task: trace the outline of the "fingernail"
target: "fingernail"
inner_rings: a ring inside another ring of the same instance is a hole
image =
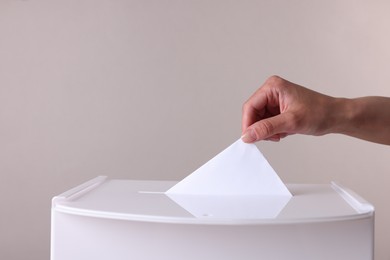
[[[255,131],[252,129],[248,129],[242,136],[241,138],[244,142],[249,143],[255,142],[257,138],[256,135]]]

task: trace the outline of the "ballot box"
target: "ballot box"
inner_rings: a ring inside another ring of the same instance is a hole
[[[51,222],[51,260],[123,260],[131,259],[142,260],[146,259],[189,260],[243,260],[265,259],[270,260],[305,260],[344,260],[348,259],[359,260],[373,259],[374,241],[374,207],[350,190],[336,183],[326,184],[285,184],[293,196],[286,201],[275,206],[274,201],[265,199],[261,201],[250,197],[239,198],[238,204],[234,195],[225,199],[228,203],[207,208],[197,207],[196,214],[189,209],[179,203],[164,193],[177,182],[169,181],[148,181],[111,179],[101,176],[54,197],[52,201]],[[219,208],[224,211],[224,215],[214,214],[213,208]],[[207,196],[203,196],[202,200],[207,201]],[[273,208],[269,213],[268,207]]]

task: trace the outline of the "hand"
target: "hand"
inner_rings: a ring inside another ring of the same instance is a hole
[[[316,92],[295,84],[276,76],[272,76],[255,92],[243,106],[242,117],[242,127],[243,141],[249,143],[264,140],[278,141],[285,136],[297,133],[312,135],[323,135],[331,131],[337,117],[333,116],[338,113],[334,109],[337,102],[337,99]]]

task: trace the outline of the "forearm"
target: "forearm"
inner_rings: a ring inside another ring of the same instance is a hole
[[[243,141],[249,143],[261,140],[268,140],[277,141],[286,136],[293,134],[302,134],[319,136],[332,133],[338,133],[378,143],[390,145],[390,97],[366,97],[351,99],[331,97],[314,91],[286,80],[277,76],[272,76],[246,101],[243,107],[243,118],[242,122],[243,136]]]
[[[336,115],[333,126],[330,132],[343,134],[378,143],[390,145],[390,98],[386,97],[361,97],[363,98],[349,99],[337,98],[334,100],[337,111],[335,110]]]

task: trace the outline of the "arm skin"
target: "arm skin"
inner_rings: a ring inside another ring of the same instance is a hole
[[[390,98],[386,97],[364,97],[352,99],[331,97],[311,90],[295,84],[277,76],[272,76],[247,100],[243,106],[242,117],[242,138],[244,142],[251,143],[262,140],[280,141],[278,140],[292,134],[301,134],[319,136],[332,133],[338,133],[377,143],[390,145]]]

